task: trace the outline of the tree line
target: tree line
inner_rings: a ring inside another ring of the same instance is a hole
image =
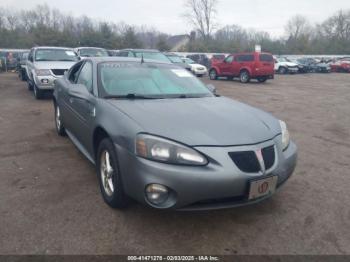
[[[228,25],[218,28],[216,6],[219,0],[187,0],[185,4],[186,12],[184,19],[191,22],[194,30],[191,34],[190,41],[181,51],[194,52],[221,52],[225,53],[243,51],[253,51],[256,44],[260,44],[263,50],[277,54],[350,54],[350,11],[341,10],[318,24],[312,24],[306,17],[298,15],[291,18],[285,26],[285,33],[283,37],[274,38],[267,32],[246,29],[238,25]],[[134,26],[123,23],[115,23],[104,21],[97,21],[86,16],[76,17],[63,13],[57,9],[50,8],[46,5],[40,5],[32,9],[19,11],[0,8],[0,48],[29,48],[42,45],[63,46],[95,46],[110,49],[135,48],[156,48],[166,52],[170,47],[166,41],[171,34],[160,32],[153,28],[146,26]]]

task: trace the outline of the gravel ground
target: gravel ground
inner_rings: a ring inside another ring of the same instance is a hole
[[[236,81],[212,81],[218,88],[218,93],[266,110],[287,122],[293,139],[299,147],[299,163],[294,175],[281,192],[265,202],[252,206],[227,210],[204,212],[161,212],[135,204],[125,211],[112,210],[102,201],[94,168],[77,150],[69,140],[57,136],[54,128],[52,103],[50,98],[37,102],[27,88],[26,83],[19,81],[16,74],[0,74],[0,254],[209,254],[350,254],[350,103],[350,74],[306,75],[276,76],[275,80],[262,84],[254,83],[243,85]]]

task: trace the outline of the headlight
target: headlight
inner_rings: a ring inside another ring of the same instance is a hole
[[[151,160],[170,164],[185,165],[191,165],[202,166],[208,163],[207,159],[201,154],[195,150],[191,148],[169,140],[154,136],[150,135],[143,134],[139,134],[136,139],[136,154],[141,157]]]
[[[35,70],[36,75],[39,76],[46,76],[51,75],[51,71],[47,69],[37,69],[39,70]]]
[[[289,145],[290,141],[290,135],[285,122],[280,120],[280,124],[282,132],[282,141],[283,151],[286,150]]]

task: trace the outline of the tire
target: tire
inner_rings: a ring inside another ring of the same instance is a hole
[[[210,80],[217,80],[218,78],[217,71],[215,69],[211,69],[209,73]]]
[[[34,82],[33,89],[34,93],[34,97],[38,100],[42,99],[44,95],[44,91],[41,90],[37,87],[35,83]]]
[[[246,70],[242,70],[240,73],[240,82],[243,83],[249,83],[250,81],[250,76],[248,71]]]
[[[278,70],[278,73],[281,74],[287,74],[288,70],[288,69],[284,67],[280,67]]]
[[[125,195],[120,172],[117,156],[114,145],[110,139],[106,138],[101,141],[99,145],[97,157],[97,172],[101,193],[104,200],[106,204],[113,208],[122,209],[128,207],[129,200],[127,196]]]
[[[263,83],[267,81],[267,77],[258,77],[257,79],[259,83]]]
[[[55,115],[54,120],[55,118],[55,124],[56,130],[58,135],[63,137],[67,135],[66,134],[64,126],[61,119],[61,112],[59,107],[56,102],[55,104],[54,102],[55,109],[54,111]]]
[[[33,91],[33,85],[29,82],[31,81],[27,80],[27,87],[29,91]]]

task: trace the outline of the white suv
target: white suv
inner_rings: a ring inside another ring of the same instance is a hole
[[[34,91],[34,95],[36,99],[41,99],[45,91],[53,91],[54,87],[54,83],[56,79],[63,76],[65,71],[68,71],[79,59],[76,53],[73,49],[58,47],[33,47],[29,53],[27,63],[28,89]]]
[[[279,74],[283,74],[292,73],[290,74],[298,73],[299,71],[299,65],[293,62],[284,57],[275,57],[275,71],[279,73]]]

